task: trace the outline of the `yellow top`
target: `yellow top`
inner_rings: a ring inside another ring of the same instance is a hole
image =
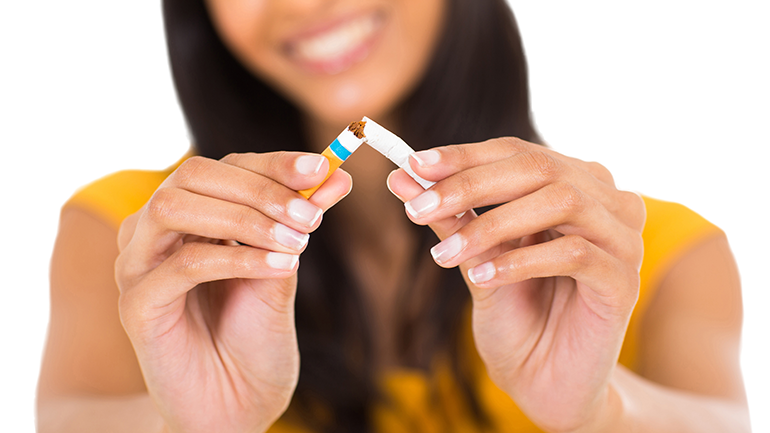
[[[383,392],[391,399],[391,405],[374,408],[374,422],[378,432],[420,432],[424,433],[473,432],[478,430],[468,409],[462,406],[459,390],[447,368],[439,364],[430,374],[405,369],[386,373],[380,379]],[[684,206],[644,197],[647,211],[647,220],[643,234],[645,252],[641,273],[640,297],[631,319],[619,361],[633,371],[638,367],[638,335],[641,319],[655,293],[656,288],[672,264],[689,249],[701,241],[719,232],[718,228]],[[177,167],[178,163],[164,171],[124,171],[107,176],[79,190],[65,205],[86,209],[117,229],[125,217],[141,208],[167,176]],[[468,328],[469,349],[477,380],[476,392],[480,403],[491,420],[493,432],[514,431],[522,433],[541,432],[517,407],[514,402],[489,379],[471,341],[471,332]],[[280,421],[270,429],[270,433],[304,433],[308,431],[286,421]]]

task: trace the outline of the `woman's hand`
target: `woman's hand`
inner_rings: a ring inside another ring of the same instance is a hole
[[[547,431],[564,432],[591,430],[610,413],[615,400],[609,386],[633,307],[638,297],[639,273],[643,252],[641,233],[645,218],[644,202],[635,194],[617,190],[608,171],[600,165],[569,158],[540,146],[509,137],[473,144],[442,147],[417,153],[410,164],[421,177],[439,182],[425,192],[400,169],[389,177],[390,189],[405,202],[410,219],[418,224],[429,224],[443,241],[431,250],[437,263],[446,268],[460,265],[473,298],[473,328],[476,345],[492,379],[517,402],[521,409],[536,423]],[[495,204],[502,204],[478,217],[472,210],[457,218],[465,210]]]
[[[319,226],[322,213],[351,190],[350,176],[338,169],[308,201],[295,192],[322,182],[329,163],[320,155],[280,152],[268,154],[229,155],[219,162],[194,156],[182,164],[157,190],[146,206],[123,222],[119,236],[120,255],[116,263],[116,277],[120,290],[120,316],[138,357],[149,393],[171,431],[198,432],[226,431],[237,432],[264,431],[286,410],[298,379],[299,361],[293,314],[298,258],[308,240],[309,234]]]

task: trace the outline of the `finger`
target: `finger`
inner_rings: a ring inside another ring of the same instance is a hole
[[[125,218],[122,222],[119,228],[118,237],[118,245],[119,251],[122,251],[128,244],[134,235],[141,211],[132,214]]]
[[[132,243],[148,261],[154,262],[173,252],[175,244],[179,243],[183,236],[191,235],[205,238],[237,241],[244,244],[275,251],[297,253],[303,250],[308,240],[310,228],[294,223],[299,230],[277,221],[250,207],[197,194],[178,188],[165,188],[157,191],[147,206],[137,226],[137,234],[133,238]],[[304,202],[316,210],[319,218],[321,210],[314,205]]]
[[[565,235],[575,235],[583,237],[617,257],[633,262],[641,262],[641,233],[626,226],[592,197],[567,183],[557,183],[546,186],[542,189],[513,202],[507,203],[483,214],[434,247],[431,252],[439,265],[446,267],[453,267],[506,242],[551,229]]]
[[[475,151],[467,149],[455,154],[466,156],[470,161],[449,161],[449,164],[462,169],[440,181],[427,192],[408,201],[406,206],[412,220],[419,224],[425,224],[469,208],[474,208],[496,204],[518,199],[547,185],[559,182],[569,182],[596,199],[628,225],[641,229],[644,219],[643,204],[635,194],[618,191],[612,186],[598,180],[591,174],[560,158],[555,157],[555,152],[546,152],[541,148],[531,151],[519,152],[501,159],[489,161],[483,165],[472,165],[480,161],[487,161],[490,156],[477,145]],[[493,141],[488,147],[499,148]]]
[[[635,303],[638,295],[638,272],[620,260],[580,236],[569,235],[554,239],[547,242],[512,250],[493,259],[475,266],[467,271],[467,278],[471,283],[471,293],[481,299],[488,297],[495,288],[537,278],[565,276],[572,278],[582,283],[583,295],[594,302],[596,306],[611,307],[603,311],[617,311],[617,307],[624,307],[622,311],[630,311]]]
[[[417,174],[429,180],[438,181],[463,170],[480,165],[484,165],[522,153],[541,152],[564,163],[576,166],[597,178],[601,181],[610,185],[614,185],[614,180],[609,170],[595,162],[587,162],[561,154],[543,145],[532,143],[513,137],[503,137],[482,142],[444,146],[417,152],[410,156],[410,164]]]
[[[300,183],[287,181],[287,179],[299,177],[292,165],[303,166],[302,160],[306,158],[314,159],[318,157],[326,161],[321,167],[328,163],[324,157],[317,155],[282,152],[267,154],[231,154],[219,161],[203,158],[191,158],[184,162],[161,186],[159,191],[165,188],[179,188],[201,195],[248,206],[258,210],[272,219],[279,221],[297,230],[314,229],[322,212],[320,208],[304,199],[294,190]],[[318,182],[323,178],[323,173],[317,173],[308,179],[316,177]],[[157,201],[154,195],[150,202]],[[277,167],[269,167],[274,163]],[[257,172],[251,170],[263,170]]]
[[[309,153],[278,151],[280,152],[230,154],[221,159],[221,162],[271,179],[293,190],[300,190],[318,185],[325,177],[328,171],[329,163],[325,157],[319,154]]]
[[[322,155],[293,152],[275,152],[260,154],[230,154],[218,161],[207,158],[194,156],[184,161],[163,183],[161,187],[176,187],[186,189],[200,194],[219,198],[225,200],[247,204],[258,194],[268,180],[282,185],[291,190],[297,190],[308,184],[317,184],[323,179],[328,162]]]
[[[121,302],[133,305],[141,305],[140,311],[150,314],[153,309],[166,307],[179,300],[191,289],[203,283],[233,278],[254,279],[272,279],[287,278],[296,272],[298,265],[298,255],[275,252],[244,246],[227,246],[201,242],[193,242],[185,244],[170,257],[142,278],[141,284],[132,284],[130,289],[121,287]],[[118,276],[117,281],[131,281]]]
[[[391,192],[402,201],[406,202],[426,191],[420,185],[402,169],[397,169],[390,173],[387,180],[388,187]],[[473,209],[460,214],[452,216],[439,220],[433,222],[429,225],[440,239],[446,238],[471,221],[477,216]]]

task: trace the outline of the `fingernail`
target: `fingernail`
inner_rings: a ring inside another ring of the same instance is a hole
[[[403,201],[403,198],[396,194],[393,190],[390,184],[391,176],[398,170],[393,170],[388,176],[386,182],[387,187],[390,192],[395,196],[401,200]]]
[[[496,269],[494,265],[490,262],[486,262],[473,268],[468,271],[468,276],[472,283],[476,284],[480,284],[489,281],[494,277],[496,273]]]
[[[425,167],[433,165],[439,162],[440,158],[440,153],[435,150],[427,150],[416,152],[411,155],[421,167]]]
[[[405,203],[406,211],[415,218],[418,218],[435,210],[438,206],[440,201],[440,196],[434,191],[430,190],[421,194],[415,198]]]
[[[292,270],[298,262],[299,256],[297,255],[288,254],[276,252],[269,252],[266,256],[266,262],[268,266],[274,269],[287,270]]]
[[[280,244],[288,248],[296,250],[301,250],[306,244],[309,238],[309,234],[302,233],[292,229],[280,223],[275,223],[273,230],[273,235],[275,240]]]
[[[314,225],[321,216],[322,210],[306,200],[302,199],[293,199],[288,206],[288,214],[292,219],[301,224],[311,227]]]
[[[295,162],[295,167],[297,171],[301,174],[310,176],[317,174],[320,170],[324,161],[325,157],[318,155],[302,155],[297,158]]]
[[[454,234],[438,244],[431,249],[431,253],[435,261],[440,264],[444,264],[460,253],[466,244],[465,240],[458,234]]]

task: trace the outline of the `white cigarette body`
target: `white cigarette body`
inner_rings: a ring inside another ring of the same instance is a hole
[[[366,122],[364,128],[365,142],[390,160],[405,171],[426,190],[436,183],[422,178],[414,172],[409,163],[409,155],[415,152],[410,146],[399,137],[367,117],[361,119]]]

